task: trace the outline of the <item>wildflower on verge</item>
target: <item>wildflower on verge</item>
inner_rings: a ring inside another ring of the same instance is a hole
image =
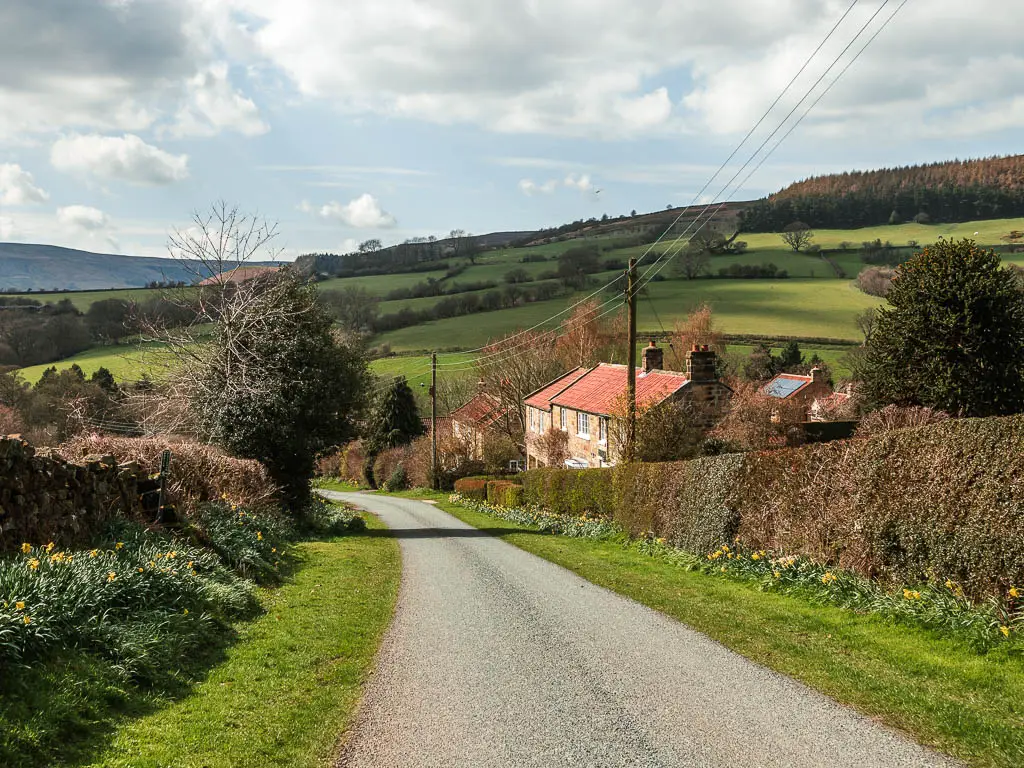
[[[22,553],[27,554],[31,552],[32,548],[31,544],[26,542],[21,545],[21,549]]]

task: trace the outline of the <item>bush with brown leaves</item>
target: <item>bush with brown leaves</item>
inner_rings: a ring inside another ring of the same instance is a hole
[[[113,455],[120,464],[134,462],[151,474],[158,473],[163,450],[171,450],[170,477],[167,487],[169,501],[186,514],[192,514],[199,504],[226,496],[232,503],[240,505],[259,505],[275,501],[278,492],[265,469],[259,462],[232,458],[212,446],[187,441],[175,442],[159,438],[132,438],[97,436],[80,436],[62,444],[57,450],[66,460],[77,461],[87,455]]]

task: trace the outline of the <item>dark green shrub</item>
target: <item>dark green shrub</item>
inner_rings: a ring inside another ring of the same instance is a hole
[[[455,481],[454,487],[455,492],[463,496],[480,501],[487,501],[487,488],[488,480],[484,479],[479,479],[463,478]]]
[[[486,490],[487,502],[491,505],[510,508],[523,506],[524,490],[522,485],[510,481],[494,480],[487,483]]]

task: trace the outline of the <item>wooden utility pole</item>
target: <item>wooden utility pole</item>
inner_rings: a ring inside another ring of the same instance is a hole
[[[631,257],[627,274],[626,299],[628,310],[627,388],[627,422],[625,456],[626,462],[632,462],[634,458],[634,451],[636,432],[636,416],[637,412],[636,395],[636,341],[637,331],[636,286],[636,259]]]
[[[431,357],[431,385],[430,389],[431,405],[431,483],[434,490],[439,490],[439,484],[437,454],[437,355],[435,351]]]

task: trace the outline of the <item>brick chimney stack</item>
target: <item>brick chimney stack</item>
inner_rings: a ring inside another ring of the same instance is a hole
[[[642,370],[645,374],[655,370],[659,370],[663,369],[664,361],[664,353],[662,349],[658,348],[653,338],[648,347],[643,350],[642,359]]]
[[[686,356],[686,372],[689,379],[695,382],[707,382],[717,380],[716,361],[716,354],[706,345],[694,345],[692,349]]]
[[[821,368],[816,367],[811,369],[810,374],[812,383],[820,383],[825,382],[825,373]]]

